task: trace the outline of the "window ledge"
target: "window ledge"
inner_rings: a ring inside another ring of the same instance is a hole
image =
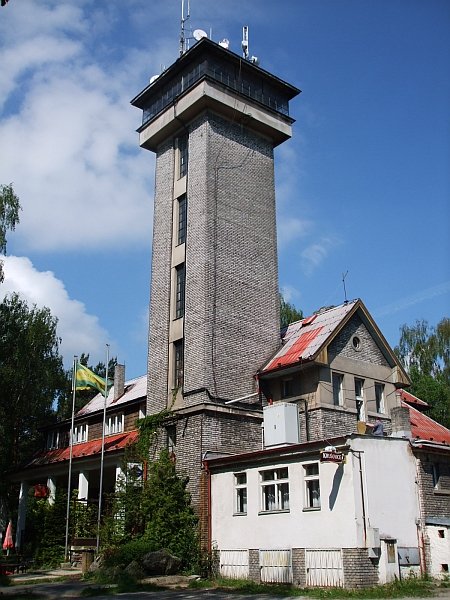
[[[321,507],[305,507],[301,510],[304,512],[316,512],[321,510]]]
[[[234,516],[240,517],[245,516],[243,517],[247,516],[247,512],[237,512],[233,513],[233,517]]]
[[[259,511],[258,514],[259,515],[278,514],[283,513],[289,513],[290,511],[290,509],[276,509],[275,510]]]
[[[450,496],[450,490],[446,490],[437,488],[434,488],[434,495]]]

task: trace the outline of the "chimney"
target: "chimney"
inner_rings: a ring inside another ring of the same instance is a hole
[[[411,430],[411,426],[409,408],[402,406],[397,406],[391,409],[391,420],[392,432],[391,437],[401,437],[411,439],[412,435]]]
[[[125,382],[125,365],[120,364],[116,364],[114,374],[114,400],[116,400],[124,394]]]

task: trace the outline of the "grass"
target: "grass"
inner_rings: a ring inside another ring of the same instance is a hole
[[[259,584],[246,580],[229,580],[225,579],[192,581],[190,585],[190,589],[198,589],[211,588],[224,591],[257,595],[271,594],[281,596],[305,596],[311,598],[323,598],[336,599],[343,598],[366,599],[418,597],[432,596],[436,586],[428,580],[419,578],[412,578],[370,588],[352,590],[339,588],[316,588],[302,589],[287,585],[274,584],[270,585]]]

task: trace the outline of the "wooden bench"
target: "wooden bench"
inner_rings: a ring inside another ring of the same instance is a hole
[[[0,575],[4,575],[24,573],[28,570],[28,562],[24,560],[19,556],[14,556],[9,559],[4,557],[0,559]]]

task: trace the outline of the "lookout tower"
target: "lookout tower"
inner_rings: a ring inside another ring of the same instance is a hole
[[[236,451],[255,448],[260,432],[261,416],[254,376],[257,370],[278,347],[280,338],[273,148],[290,137],[293,120],[289,115],[289,101],[298,94],[299,90],[211,40],[202,38],[131,101],[144,112],[139,134],[141,147],[156,153],[148,376],[148,413],[171,408],[179,418],[188,417],[193,428],[190,443],[197,437],[202,440],[195,451],[198,466],[201,452],[213,449]],[[258,407],[258,417],[253,420],[254,436],[231,424],[234,418],[242,423]],[[211,419],[196,421],[198,415],[209,415]],[[176,438],[178,464],[180,437],[178,432]]]

